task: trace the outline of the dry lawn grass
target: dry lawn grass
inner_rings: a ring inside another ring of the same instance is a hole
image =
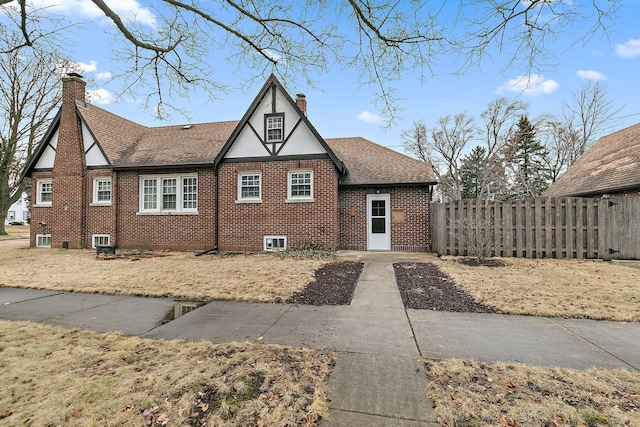
[[[153,340],[67,329],[24,322],[0,322],[0,425],[130,426],[165,425],[229,426],[233,425],[270,426],[315,426],[319,417],[328,415],[325,382],[335,359],[334,352],[254,344],[219,344]]]
[[[284,258],[276,254],[259,254],[226,256],[210,255],[195,257],[193,252],[155,253],[160,256],[105,260],[98,259],[92,250],[73,250],[28,248],[28,240],[0,241],[0,285],[17,287],[95,293],[176,297],[201,300],[227,300],[261,302],[281,302],[313,280],[314,272],[331,260]]]
[[[498,426],[505,427],[528,426],[547,426],[551,427],[566,426],[619,426],[640,427],[640,373],[621,370],[599,370],[579,371],[555,368],[543,368],[520,364],[495,363],[489,364],[463,360],[425,361],[425,369],[430,380],[427,393],[435,402],[434,413],[443,426]]]
[[[23,239],[27,238],[28,240],[30,230],[29,226],[5,226],[5,230],[7,233],[7,235],[0,235],[0,241],[5,240]]]
[[[613,263],[575,260],[507,258],[499,259],[509,264],[505,267],[470,267],[459,263],[457,259],[452,257],[445,257],[444,262],[437,265],[459,285],[477,300],[485,304],[494,306],[503,313],[528,315],[599,319],[606,319],[620,321],[640,321],[640,269]]]

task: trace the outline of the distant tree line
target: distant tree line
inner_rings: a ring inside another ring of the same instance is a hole
[[[436,199],[444,201],[474,198],[493,200],[512,200],[539,196],[605,132],[611,130],[618,122],[617,117],[621,110],[607,94],[602,83],[584,83],[579,92],[572,94],[569,100],[564,102],[559,118],[547,113],[533,120],[528,115],[528,104],[521,101],[511,101],[503,97],[491,101],[478,120],[464,112],[440,117],[431,129],[422,121],[414,122],[412,127],[401,133],[405,150],[432,167],[439,181],[436,191]]]

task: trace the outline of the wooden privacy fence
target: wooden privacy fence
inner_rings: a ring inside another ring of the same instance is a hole
[[[629,196],[606,199],[578,198],[532,198],[519,201],[501,202],[471,199],[442,203],[432,203],[431,208],[431,226],[432,250],[442,255],[479,255],[509,257],[550,258],[563,258],[640,259],[640,197]]]

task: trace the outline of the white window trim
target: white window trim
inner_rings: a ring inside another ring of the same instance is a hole
[[[197,174],[173,174],[151,175],[139,175],[139,206],[138,215],[173,215],[198,214],[198,208],[183,208],[183,196],[184,186],[183,179],[188,178],[196,178],[196,195],[199,195],[199,179]],[[162,209],[162,179],[176,179],[176,209]],[[143,184],[144,180],[155,180],[157,192],[156,209],[144,209],[144,192]],[[199,206],[199,201],[197,197],[195,205]]]
[[[259,171],[245,171],[238,173],[237,182],[237,196],[236,203],[262,203],[262,182],[263,184],[262,173]],[[252,176],[254,175],[259,176],[259,197],[242,197],[242,176]]]
[[[14,211],[8,211],[7,218],[8,221],[16,221],[16,212]]]
[[[96,249],[96,243],[95,245],[96,238],[107,238],[107,244],[105,245],[98,245],[101,246],[110,246],[110,234],[92,234],[92,240],[91,238],[92,244],[92,248]]]
[[[93,181],[93,201],[91,205],[109,206],[112,204],[113,188],[113,184],[111,184],[110,197],[108,201],[102,201],[98,200],[98,188],[99,182],[107,182],[107,181],[111,183],[111,177],[96,177]]]
[[[284,121],[284,113],[272,113],[265,115],[265,143],[280,143],[284,142],[285,137],[284,132],[285,132]],[[272,139],[269,138],[269,121],[274,118],[280,118],[280,127],[275,129],[280,129],[280,138],[276,138]]]
[[[314,195],[314,175],[313,170],[305,169],[301,169],[299,170],[292,170],[288,171],[287,178],[287,196],[286,203],[307,202],[315,202]],[[292,196],[292,173],[310,173],[311,182],[310,183],[310,196]]]
[[[36,202],[36,206],[51,206],[52,202],[50,201],[43,202],[41,199],[42,195],[42,184],[43,184],[47,183],[52,184],[53,179],[39,179],[37,182],[37,191]]]
[[[263,239],[263,248],[265,252],[270,252],[283,251],[287,249],[287,240],[286,236],[276,236],[268,235],[270,236],[265,235]],[[280,239],[284,240],[284,247],[282,248],[267,248],[267,241],[270,239]]]
[[[46,247],[50,248],[51,246],[51,234],[36,234],[36,247]],[[40,245],[39,242],[41,238],[48,238],[49,240],[49,244],[47,245]]]

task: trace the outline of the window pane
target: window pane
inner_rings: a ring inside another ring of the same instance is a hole
[[[96,201],[103,202],[107,202],[111,201],[111,180],[103,180],[101,181],[97,181],[97,194]]]
[[[373,201],[372,202],[372,216],[377,217],[385,216],[385,201],[383,200],[375,200]]]
[[[197,209],[197,177],[191,177],[189,178],[183,178],[183,209]]]
[[[372,233],[385,233],[385,219],[384,217],[382,218],[372,218]]]
[[[273,117],[267,117],[267,142],[280,141],[283,139],[283,116],[275,116]]]
[[[143,208],[146,210],[153,210],[157,209],[157,181],[154,179],[143,179]]]
[[[241,198],[260,198],[260,175],[241,175]]]
[[[291,197],[310,197],[312,193],[311,192],[311,172],[294,172],[290,174],[291,186]]]
[[[45,202],[43,203],[51,202],[52,200],[52,182],[41,182],[40,185],[40,202]]]
[[[177,197],[176,190],[177,180],[174,178],[166,178],[162,180],[163,184],[162,194],[163,200],[163,209],[170,210],[176,210]]]

